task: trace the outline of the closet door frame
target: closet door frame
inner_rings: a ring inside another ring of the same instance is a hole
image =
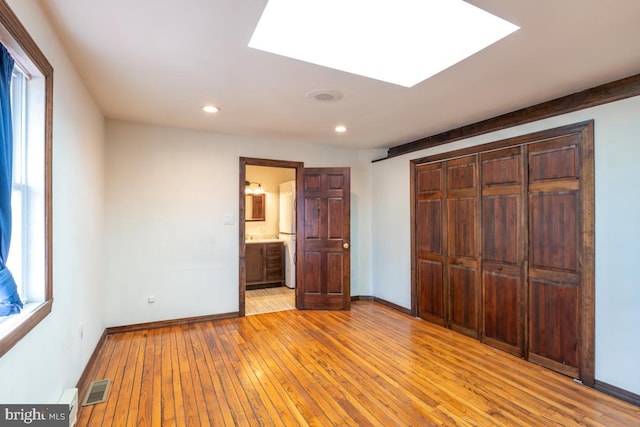
[[[595,363],[595,187],[594,164],[594,122],[591,120],[519,136],[476,146],[411,160],[410,165],[411,225],[411,314],[417,317],[419,310],[418,296],[416,237],[417,221],[416,208],[417,204],[415,192],[416,186],[416,170],[417,166],[516,146],[524,146],[560,136],[576,134],[580,142],[580,165],[581,175],[580,179],[581,195],[580,206],[582,214],[580,220],[581,229],[579,246],[581,256],[580,277],[579,310],[581,321],[577,339],[579,356],[578,360],[580,379],[587,386],[594,387]],[[525,344],[527,340],[528,319],[525,313]]]

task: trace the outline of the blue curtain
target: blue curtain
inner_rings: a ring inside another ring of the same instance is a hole
[[[6,266],[9,250],[12,224],[11,207],[12,177],[13,147],[11,110],[11,81],[14,62],[4,46],[0,45],[0,316],[6,316],[12,314],[19,313],[23,305],[18,295],[15,280]]]

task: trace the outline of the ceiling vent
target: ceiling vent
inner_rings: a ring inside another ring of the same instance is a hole
[[[104,380],[94,381],[90,384],[89,389],[82,404],[84,406],[91,405],[104,402],[106,398],[111,382],[108,378]]]
[[[342,92],[335,90],[314,90],[307,93],[306,97],[321,103],[336,102],[340,101],[344,96]]]

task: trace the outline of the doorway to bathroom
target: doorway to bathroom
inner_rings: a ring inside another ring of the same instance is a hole
[[[240,201],[240,232],[241,236],[240,249],[240,316],[295,309],[296,221],[296,195],[298,170],[302,171],[303,163],[296,162],[243,158],[240,167],[241,194]]]
[[[247,293],[255,288],[286,287],[287,255],[291,260],[288,264],[291,279],[295,278],[295,284],[288,282],[295,290],[295,309],[350,310],[350,167],[328,167],[304,168],[304,163],[240,157],[239,214],[239,316],[247,315]],[[269,214],[271,202],[263,182],[248,179],[247,173],[260,172],[252,167],[279,168],[295,170],[295,184],[289,185],[287,190],[281,187],[285,182],[278,183],[278,201],[286,191],[296,192],[291,197],[291,207],[275,214]],[[279,221],[288,210],[292,220],[289,231]],[[268,225],[267,220],[270,215],[278,215],[278,228]],[[284,251],[287,234],[292,241],[290,247],[294,254]],[[257,194],[261,197],[246,197]]]

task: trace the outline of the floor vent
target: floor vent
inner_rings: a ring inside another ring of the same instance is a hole
[[[93,381],[90,385],[87,393],[83,401],[82,406],[85,406],[105,402],[107,394],[112,380],[107,379],[105,380]]]

